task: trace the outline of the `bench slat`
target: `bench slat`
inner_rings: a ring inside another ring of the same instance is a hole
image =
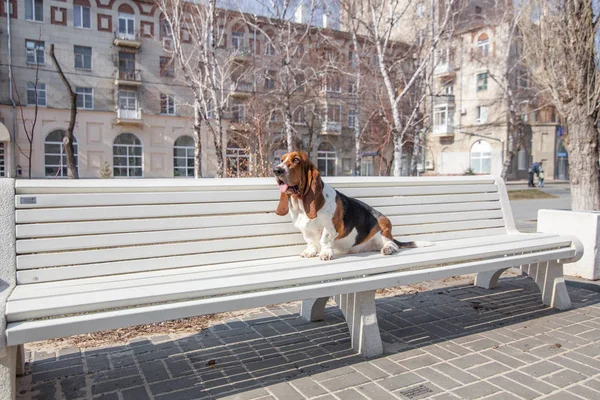
[[[61,267],[21,270],[17,270],[17,279],[20,284],[54,281],[66,279],[72,279],[148,271],[163,270],[223,262],[240,261],[250,256],[244,255],[245,251],[250,252],[254,250],[240,250],[242,251],[230,251],[223,253],[205,253],[200,257],[196,254],[146,259],[138,259],[103,263],[85,264]],[[480,238],[484,236],[497,236],[500,240],[506,233],[506,228],[494,228],[477,230],[448,232],[432,234],[397,237],[398,240],[407,241],[417,240],[434,241],[450,241],[474,238]],[[267,252],[263,249],[257,249],[263,256],[255,256],[255,260],[272,256],[276,258],[281,250],[289,247],[270,247]],[[298,255],[307,245],[303,243],[295,246],[289,246],[291,253],[281,255]],[[241,254],[237,259],[233,256],[237,254]]]
[[[279,197],[279,191],[273,182],[273,187],[269,190],[238,191],[234,190],[226,191],[190,192],[140,193],[133,196],[129,193],[101,194],[72,194],[65,196],[61,194],[33,196],[29,195],[16,195],[16,208],[21,209],[55,208],[74,207],[105,206],[136,205],[178,204],[212,203],[248,201],[273,201]],[[438,186],[409,186],[379,187],[375,185],[368,187],[340,189],[343,193],[353,197],[408,196],[421,195],[461,193],[476,193],[497,192],[496,185],[460,185]],[[35,204],[31,203],[32,196],[36,199]]]
[[[259,217],[262,221],[266,218],[262,215],[256,218],[254,226],[236,225],[229,227],[177,230],[167,230],[161,231],[117,234],[111,234],[41,239],[17,240],[16,245],[17,254],[54,251],[124,246],[173,242],[201,240],[236,237],[254,236],[299,232],[290,222],[270,224],[264,223],[258,225]],[[406,225],[429,224],[420,232],[413,231],[409,233],[417,233],[432,232],[429,228],[431,223],[483,220],[496,220],[495,227],[504,225],[496,222],[504,217],[501,211],[497,210],[421,215],[397,216],[390,216],[391,223],[396,226]],[[483,227],[464,225],[465,230],[477,228]],[[404,227],[400,234],[409,234]]]
[[[428,269],[398,272],[358,278],[350,280],[342,280],[291,287],[262,292],[235,294],[229,296],[160,304],[88,314],[51,319],[15,322],[7,325],[7,344],[11,346],[35,341],[143,324],[156,323],[162,321],[243,309],[311,298],[317,298],[335,295],[416,283],[421,281],[445,278],[451,274],[468,274],[496,270],[511,264],[526,264],[571,257],[575,254],[575,250],[570,248],[542,252],[524,256],[523,255]]]
[[[85,293],[91,288],[98,290],[138,286],[147,284],[148,280],[152,279],[156,282],[166,283],[187,280],[190,276],[199,279],[208,277],[208,274],[223,273],[232,270],[243,271],[248,268],[253,267],[274,268],[278,263],[286,268],[300,267],[305,262],[297,255],[300,253],[290,253],[291,257],[281,256],[268,259],[243,259],[237,262],[214,263],[207,265],[198,264],[194,266],[185,268],[179,268],[167,271],[163,270],[126,274],[121,274],[81,279],[71,279],[63,281],[40,283],[33,285],[23,285],[11,295],[11,300],[44,297],[58,292],[62,294],[73,293]],[[498,236],[481,237],[476,240],[460,240],[440,242],[433,246],[412,249],[404,251],[402,255],[410,255],[426,253],[436,253],[458,248],[463,249],[474,248],[496,244],[514,244],[518,247],[523,242],[556,236],[557,235],[537,234],[526,235],[518,234]],[[97,268],[103,268],[101,263]]]
[[[292,285],[315,283],[325,280],[352,278],[358,275],[383,273],[403,269],[497,257],[519,253],[548,250],[571,246],[571,241],[565,238],[549,237],[520,243],[517,247],[513,244],[498,244],[466,249],[454,249],[437,253],[407,254],[386,257],[376,254],[370,256],[358,255],[336,259],[327,263],[327,268],[323,268],[323,261],[312,259],[302,261],[302,268],[292,267],[274,272],[257,268],[237,277],[227,277],[222,274],[212,279],[203,279],[197,280],[189,278],[182,282],[171,284],[163,284],[161,280],[153,285],[96,292],[88,290],[85,294],[70,294],[47,297],[42,301],[38,299],[31,300],[9,301],[6,311],[7,321],[11,322],[28,319],[130,306],[148,303],[182,300],[208,296],[214,296],[238,292],[263,290]]]
[[[263,224],[291,221],[289,216],[280,217],[275,215],[272,208],[265,206],[266,212],[255,214],[220,215],[217,219],[211,216],[176,217],[162,218],[114,220],[81,221],[75,222],[59,222],[24,224],[19,224],[16,228],[17,238],[31,238],[116,233],[156,231],[242,225]],[[361,200],[385,213],[394,212],[393,208],[381,208],[386,207],[416,205],[424,205],[419,209],[423,212],[450,212],[467,210],[471,211],[482,210],[499,210],[500,206],[498,193],[452,195],[415,197],[367,198]],[[408,212],[399,208],[398,212]]]
[[[268,190],[273,188],[274,178],[232,178],[212,179],[178,179],[100,180],[80,180],[76,181],[66,180],[19,180],[15,182],[15,189],[17,194],[109,193],[167,192],[214,190]],[[336,187],[412,186],[457,185],[482,184],[495,184],[495,179],[490,176],[472,176],[468,177],[456,176],[449,177],[418,177],[324,177],[324,181]]]

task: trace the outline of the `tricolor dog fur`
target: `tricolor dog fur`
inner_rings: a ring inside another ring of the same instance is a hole
[[[306,153],[300,152],[290,152],[283,156],[280,163],[273,170],[280,188],[280,200],[275,214],[283,216],[290,214],[295,227],[301,231],[308,247],[301,253],[301,257],[314,257],[319,256],[321,260],[331,260],[335,254],[343,254],[370,251],[379,251],[384,255],[391,255],[403,248],[421,247],[431,245],[427,242],[399,242],[392,237],[392,224],[388,218],[361,201],[346,196],[322,181],[319,172]]]

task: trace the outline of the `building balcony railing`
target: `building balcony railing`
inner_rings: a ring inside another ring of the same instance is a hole
[[[235,97],[246,97],[250,95],[252,93],[253,89],[253,84],[249,82],[238,82],[236,83],[232,83],[230,86],[231,95]]]
[[[438,95],[434,97],[434,104],[437,105],[454,105],[455,103],[455,95],[443,94],[442,95]]]
[[[441,64],[441,63],[437,65],[436,64],[434,71],[434,75],[439,77],[443,77],[452,76],[455,74],[455,69],[453,65],[449,63],[445,63]]]
[[[327,122],[327,123],[323,125],[322,134],[325,135],[341,135],[341,133],[342,127],[341,122]]]
[[[141,39],[138,33],[121,32],[117,29],[114,34],[114,44],[118,46],[129,47],[137,49],[141,46]]]
[[[139,86],[141,85],[142,81],[142,75],[141,70],[117,70],[116,73],[115,85]]]
[[[136,109],[135,110],[129,109],[125,109],[117,108],[117,124],[129,124],[138,125],[142,124],[142,109]]]
[[[233,49],[232,54],[233,59],[239,61],[246,61],[252,58],[252,50],[248,48],[244,47],[239,47],[235,49]]]
[[[453,136],[454,134],[454,128],[453,124],[445,124],[443,125],[434,125],[433,128],[433,135],[436,136]]]

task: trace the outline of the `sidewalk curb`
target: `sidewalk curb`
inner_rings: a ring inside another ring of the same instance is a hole
[[[600,294],[600,280],[594,281],[584,279],[572,276],[568,276],[564,275],[565,283],[569,286],[592,291],[599,292]]]

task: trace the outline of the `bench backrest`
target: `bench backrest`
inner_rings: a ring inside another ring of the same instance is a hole
[[[274,214],[279,194],[273,178],[252,178],[248,179],[156,180],[93,180],[65,181],[50,180],[16,181],[17,284],[27,284],[147,271],[297,255],[305,248],[302,236],[291,224],[289,216],[281,217]],[[505,190],[502,181],[488,176],[482,177],[407,178],[372,177],[366,178],[332,178],[324,180],[347,195],[361,199],[389,217],[394,225],[394,235],[401,240],[417,240],[440,241],[503,234],[514,226],[507,205]]]

